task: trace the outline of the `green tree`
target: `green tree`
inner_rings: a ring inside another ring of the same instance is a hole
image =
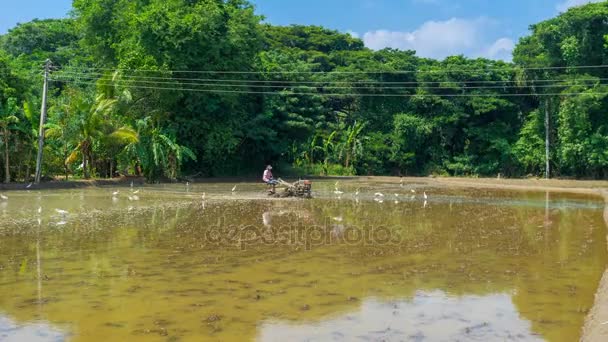
[[[17,100],[14,98],[10,98],[4,103],[0,102],[0,131],[2,134],[2,140],[4,147],[4,182],[8,184],[11,180],[10,169],[10,156],[9,152],[11,137],[11,132],[15,129],[14,124],[18,123],[19,119],[17,115],[19,108],[17,104]]]

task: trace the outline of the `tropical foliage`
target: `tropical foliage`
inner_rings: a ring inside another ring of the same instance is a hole
[[[510,62],[452,56],[440,61],[417,57],[415,52],[390,49],[375,51],[366,48],[360,39],[318,26],[275,26],[264,23],[249,2],[242,0],[75,0],[71,19],[37,20],[16,26],[0,38],[0,174],[5,181],[29,181],[36,153],[42,65],[47,58],[52,60],[48,121],[43,128],[47,137],[43,170],[48,176],[111,177],[121,174],[142,175],[150,179],[177,179],[184,175],[214,176],[256,174],[268,162],[279,164],[278,172],[301,174],[367,174],[505,176],[543,175],[545,171],[545,121],[548,117],[551,167],[555,176],[600,177],[608,176],[608,89],[604,81],[608,75],[608,54],[608,2],[575,7],[557,17],[531,26],[530,35],[521,39]]]

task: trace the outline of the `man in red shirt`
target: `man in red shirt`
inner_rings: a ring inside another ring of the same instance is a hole
[[[272,166],[268,165],[265,170],[263,174],[263,181],[267,184],[272,186],[272,193],[275,193],[276,188],[276,184],[278,184],[278,181],[274,179],[272,172]]]

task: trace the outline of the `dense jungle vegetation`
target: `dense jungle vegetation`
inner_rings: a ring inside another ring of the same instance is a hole
[[[276,163],[279,174],[368,175],[425,175],[510,176],[543,175],[545,171],[545,113],[549,114],[551,161],[554,177],[608,177],[608,67],[608,11],[608,2],[573,8],[555,18],[531,26],[530,35],[519,40],[511,62],[453,56],[441,61],[417,57],[415,52],[390,49],[372,51],[351,35],[314,26],[279,27],[265,24],[246,0],[74,0],[71,18],[34,21],[17,25],[0,39],[0,175],[4,181],[29,181],[35,168],[44,60],[51,59],[48,110],[43,170],[46,176],[109,177],[119,174],[144,175],[150,180],[175,179],[183,175],[215,176],[259,174],[266,163]]]

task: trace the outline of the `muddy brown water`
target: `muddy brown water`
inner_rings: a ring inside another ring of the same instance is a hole
[[[269,200],[261,184],[238,184],[236,193],[230,192],[234,184],[165,185],[130,189],[104,188],[3,193],[10,199],[0,202],[0,341],[98,341],[117,340],[144,341],[257,340],[265,341],[388,340],[435,341],[469,340],[494,341],[576,341],[606,265],[606,228],[602,217],[603,201],[596,197],[550,193],[427,188],[419,184],[365,183],[345,180],[337,185],[344,194],[334,194],[335,182],[315,182],[313,200]]]

